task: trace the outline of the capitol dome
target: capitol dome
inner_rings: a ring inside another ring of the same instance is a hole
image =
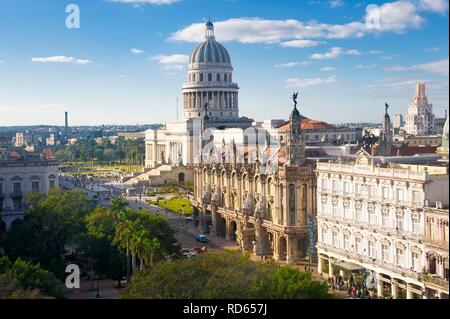
[[[188,81],[183,87],[183,98],[184,102],[183,111],[183,115],[185,119],[199,118],[206,119],[212,123],[235,122],[239,119],[238,92],[239,88],[237,83],[233,82],[233,69],[230,56],[227,50],[223,45],[216,41],[214,33],[214,24],[209,20],[205,26],[205,40],[196,46],[191,55],[189,60],[188,71]]]
[[[205,41],[199,44],[195,49],[191,55],[189,62],[189,64],[199,64],[206,63],[210,64],[231,65],[231,61],[230,56],[228,52],[224,46],[215,40],[214,31],[214,26],[212,22],[208,22],[206,25],[206,32]]]

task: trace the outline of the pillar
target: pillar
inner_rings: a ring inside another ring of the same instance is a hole
[[[233,236],[232,234],[231,221],[232,220],[228,219],[226,221],[226,240],[231,240]]]
[[[321,259],[320,255],[318,255],[318,273],[321,274],[322,274],[322,257]]]
[[[383,295],[383,281],[381,279],[381,274],[378,274],[377,279],[377,295],[378,297],[382,297]]]
[[[330,279],[331,278],[333,277],[333,266],[331,258],[328,259],[329,266],[329,270],[328,268],[329,273],[328,275]]]
[[[423,299],[429,299],[429,289],[425,288],[423,295]]]
[[[413,293],[409,284],[408,284],[406,289],[407,295],[406,294],[407,299],[414,299],[414,297]]]
[[[398,286],[396,282],[392,281],[391,282],[391,294],[393,298],[394,299],[398,299]]]

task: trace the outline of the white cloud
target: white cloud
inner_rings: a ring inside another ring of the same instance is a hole
[[[369,10],[358,20],[343,24],[330,24],[313,21],[306,22],[294,19],[278,20],[271,20],[254,17],[231,18],[227,20],[215,22],[217,38],[222,42],[233,41],[244,43],[261,43],[265,44],[282,43],[286,46],[295,46],[293,41],[299,41],[297,47],[303,47],[305,40],[318,39],[339,39],[363,37],[368,34],[384,32],[402,32],[412,28],[418,28],[423,25],[424,20],[418,13],[424,5],[415,0],[400,0],[379,5],[376,10]],[[204,23],[194,23],[173,33],[168,39],[172,41],[198,42],[204,39]],[[427,3],[427,7],[439,12],[443,8],[440,0],[421,0]],[[372,21],[378,21],[374,25]]]
[[[419,0],[418,8],[422,10],[429,11],[431,11],[439,13],[445,13],[448,11],[449,5],[448,0]]]
[[[434,47],[430,48],[425,48],[424,51],[429,52],[439,52],[440,50],[440,48],[438,47]]]
[[[189,60],[189,56],[180,54],[175,54],[173,55],[159,55],[153,56],[149,58],[151,61],[156,61],[160,64],[164,66],[165,69],[180,70],[184,69],[186,66]]]
[[[375,64],[359,64],[354,66],[356,67],[354,68],[361,69],[374,68],[378,66]]]
[[[83,65],[92,63],[92,61],[84,59],[78,59],[73,57],[61,56],[52,56],[48,57],[34,57],[30,60],[33,62],[42,63],[67,63],[78,64]]]
[[[291,40],[293,41],[288,41],[280,43],[281,46],[284,47],[295,47],[300,48],[316,46],[320,44],[322,42],[310,40]]]
[[[328,4],[331,8],[335,8],[344,6],[345,3],[341,0],[330,0],[328,3]]]
[[[332,47],[329,52],[323,53],[317,53],[310,55],[311,60],[312,59],[318,60],[327,59],[334,59],[340,57],[338,56],[347,55],[361,55],[361,51],[353,49],[345,51],[340,47]]]
[[[387,68],[387,70],[392,71],[405,71],[409,70],[414,71],[423,71],[448,76],[449,74],[449,59],[447,58],[448,59],[443,59],[427,63],[414,65],[410,66],[399,66]]]
[[[386,3],[374,9],[367,12],[364,19],[371,26],[373,31],[392,31],[396,32],[403,31],[410,28],[417,28],[421,26],[424,20],[417,13],[417,7],[411,1],[405,0],[401,0],[394,2]],[[375,22],[375,24],[371,23]]]
[[[274,65],[274,67],[279,68],[289,68],[297,66],[302,65],[302,66],[311,64],[311,62],[309,61],[302,61],[300,62],[291,62],[285,63]]]
[[[288,79],[285,81],[286,87],[291,88],[302,88],[310,86],[328,84],[337,82],[336,77],[335,75],[334,75],[327,78],[312,78],[302,79],[294,78]]]
[[[376,54],[381,54],[384,52],[380,50],[369,50],[368,53],[371,54],[378,55]]]
[[[157,5],[166,5],[171,4],[182,0],[106,0],[109,2],[123,3],[127,4],[140,5],[150,4]]]
[[[130,49],[130,52],[134,54],[140,54],[145,53],[143,50],[135,48],[131,48],[133,49]]]
[[[0,64],[4,63],[4,61],[2,60],[0,60]]]
[[[332,71],[336,69],[333,67],[324,67],[320,69],[321,71],[326,72]]]

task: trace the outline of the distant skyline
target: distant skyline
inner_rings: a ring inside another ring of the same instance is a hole
[[[178,97],[179,115],[182,110],[181,86],[185,83],[188,57],[204,35],[204,24],[210,16],[216,27],[216,37],[229,51],[234,69],[234,81],[239,84],[240,114],[258,120],[287,118],[292,108],[291,93],[300,90],[299,103],[300,111],[304,116],[332,123],[353,122],[379,122],[384,112],[384,102],[390,105],[389,114],[405,114],[414,94],[416,82],[426,82],[428,99],[437,118],[443,117],[448,105],[449,93],[448,0],[351,1],[347,0],[272,1],[230,0],[81,0],[76,1],[34,0],[0,0],[0,122],[0,126],[29,125],[64,125],[64,112],[69,111],[69,125],[90,125],[113,124],[125,125],[162,123],[176,120],[176,102]],[[75,3],[80,9],[80,29],[66,28],[66,7]],[[374,11],[380,13],[376,28],[371,25]]]

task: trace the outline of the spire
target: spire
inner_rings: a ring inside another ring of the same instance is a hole
[[[214,38],[214,25],[209,18],[207,23],[206,24],[206,33],[205,35],[206,39]]]

